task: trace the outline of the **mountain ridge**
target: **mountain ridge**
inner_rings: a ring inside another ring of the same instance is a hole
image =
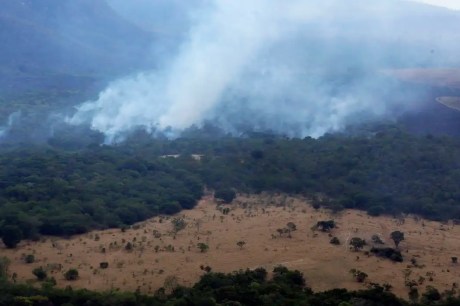
[[[38,2],[29,0],[20,2],[16,1],[1,1],[2,7],[0,14],[0,41],[6,46],[0,54],[0,78],[5,86],[5,79],[14,79],[28,76],[42,77],[48,75],[64,74],[77,75],[91,75],[123,73],[143,66],[148,58],[148,51],[153,41],[153,35],[140,29],[121,17],[103,0],[47,0]]]

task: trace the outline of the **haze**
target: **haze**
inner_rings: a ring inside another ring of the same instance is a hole
[[[318,137],[328,132],[342,130],[346,125],[372,118],[391,117],[396,108],[408,109],[411,105],[400,105],[407,96],[394,99],[387,94],[398,91],[394,83],[383,76],[380,71],[391,68],[458,66],[459,35],[455,30],[459,25],[457,12],[398,0],[372,2],[359,0],[343,2],[330,0],[320,4],[316,1],[237,1],[215,0],[182,3],[177,1],[135,2],[143,6],[143,13],[136,22],[161,20],[166,22],[162,29],[161,23],[149,23],[150,30],[163,33],[166,28],[177,43],[165,49],[157,44],[154,48],[163,50],[155,53],[158,69],[149,69],[115,81],[94,100],[82,104],[68,121],[73,124],[90,124],[91,128],[105,134],[107,142],[119,141],[132,131],[141,128],[151,133],[168,130],[171,136],[178,135],[182,130],[211,121],[230,132],[238,133],[244,130],[273,131],[290,136],[309,136]],[[136,12],[135,4],[113,0],[113,6],[123,7],[125,12]]]
[[[460,10],[460,1],[456,0],[418,0],[418,2],[424,3],[437,6],[445,7],[450,9],[459,10]]]

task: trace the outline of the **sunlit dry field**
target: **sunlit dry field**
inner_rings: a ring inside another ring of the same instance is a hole
[[[48,270],[48,274],[55,277],[59,286],[81,287],[99,290],[139,290],[145,293],[152,293],[161,286],[172,287],[176,284],[191,285],[204,273],[203,268],[207,266],[218,272],[230,272],[240,269],[263,267],[270,271],[277,265],[283,265],[303,272],[309,286],[316,290],[324,290],[340,287],[355,289],[363,288],[370,282],[391,284],[395,293],[406,298],[408,290],[404,285],[406,281],[414,280],[419,283],[419,290],[423,291],[428,284],[442,290],[452,289],[453,283],[460,282],[460,267],[451,262],[451,257],[460,255],[460,226],[428,221],[409,216],[396,218],[388,217],[370,217],[364,212],[348,210],[336,214],[320,209],[316,211],[304,199],[285,196],[262,195],[258,196],[241,196],[230,205],[219,206],[211,197],[204,198],[195,209],[183,212],[173,217],[157,217],[138,224],[124,232],[119,229],[96,231],[67,239],[48,237],[39,242],[22,242],[17,249],[9,250],[1,247],[0,252],[11,259],[10,273],[16,273],[18,281],[36,282],[32,272],[33,268],[41,266]],[[399,230],[405,233],[406,239],[399,245],[404,257],[404,263],[394,263],[388,260],[365,255],[365,251],[372,245],[370,237],[374,234],[379,234],[388,246],[394,246],[389,237],[393,230]],[[338,226],[329,233],[312,230],[317,221],[334,219]],[[356,252],[349,249],[348,240],[353,237],[365,238],[369,245],[362,251]],[[370,275],[365,283],[357,283],[349,272],[353,267]],[[293,222],[297,228],[290,239],[286,234],[280,236],[277,230],[286,226],[287,222]],[[71,268],[77,268],[81,276],[75,281],[66,281],[62,273]],[[172,218],[183,217],[187,224],[186,228],[175,233],[173,229]],[[36,263],[28,264],[23,261],[24,254],[35,254]],[[330,244],[331,236],[337,236],[342,244],[337,246]],[[197,246],[200,242],[208,245],[209,249],[203,253]],[[132,250],[124,249],[128,241],[134,245]],[[100,262],[108,262],[108,269],[100,268]],[[223,214],[223,208],[230,208],[227,214]],[[416,261],[416,267],[410,262],[413,257]],[[244,241],[242,248],[236,244],[240,241]]]

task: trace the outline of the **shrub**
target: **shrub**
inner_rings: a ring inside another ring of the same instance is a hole
[[[367,214],[371,216],[379,216],[384,212],[384,208],[381,206],[373,206],[369,208],[368,207]]]
[[[39,267],[34,269],[33,269],[32,273],[36,276],[39,281],[41,281],[45,280],[47,276],[47,272],[42,268],[44,267]]]
[[[30,264],[30,263],[34,263],[35,261],[35,256],[33,254],[30,254],[26,255],[24,259],[25,263]]]
[[[373,247],[370,251],[376,255],[376,256],[386,258],[391,260],[395,262],[401,262],[404,260],[400,251],[392,248],[377,248]]]
[[[368,276],[365,272],[356,269],[352,269],[348,272],[350,272],[358,283],[361,283],[365,281]]]
[[[74,269],[69,269],[64,275],[65,279],[71,281],[78,279],[79,275],[79,274],[78,270]]]
[[[133,244],[130,242],[128,242],[125,246],[125,250],[130,251],[133,249]]]
[[[2,240],[6,247],[9,248],[15,248],[19,242],[20,242],[23,237],[21,230],[18,226],[12,225],[8,225],[4,226],[1,232],[2,236]]]
[[[234,190],[227,188],[223,188],[215,191],[215,198],[222,200],[225,203],[231,203],[234,199],[236,197],[236,193]]]
[[[330,241],[331,244],[336,245],[340,245],[340,241],[337,237],[333,237]]]
[[[318,221],[316,225],[316,228],[319,229],[324,232],[328,232],[332,229],[336,227],[335,221],[333,220],[328,220],[326,221]]]
[[[383,240],[378,236],[380,235],[375,234],[373,236],[372,234],[371,241],[372,239],[373,243],[378,244],[384,244]]]

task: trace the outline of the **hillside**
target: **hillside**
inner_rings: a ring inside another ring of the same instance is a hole
[[[36,1],[32,0],[18,1],[2,0],[1,4],[2,8],[0,12],[0,40],[6,48],[2,48],[0,55],[0,77],[2,87],[25,85],[21,82],[30,81],[34,87],[41,88],[37,78],[67,74],[99,75],[106,73],[116,73],[125,72],[140,66],[152,41],[152,35],[137,28],[117,15],[104,0],[50,0]]]
[[[63,288],[69,284],[77,288],[89,288],[101,291],[116,288],[132,291],[137,289],[144,293],[153,294],[162,286],[168,287],[168,279],[174,279],[177,284],[191,286],[205,273],[201,267],[210,266],[214,272],[229,272],[262,267],[269,271],[280,265],[300,271],[305,275],[307,285],[315,291],[322,291],[343,288],[354,290],[364,289],[372,283],[390,283],[394,294],[407,299],[409,290],[408,282],[413,280],[421,293],[429,284],[441,291],[449,290],[460,280],[460,266],[451,262],[451,258],[459,254],[459,227],[425,220],[412,216],[395,218],[387,217],[370,217],[356,210],[347,210],[335,215],[327,210],[315,210],[304,198],[265,194],[239,197],[232,205],[220,205],[208,197],[204,198],[196,208],[171,217],[160,216],[135,225],[125,231],[116,230],[96,231],[68,239],[44,238],[40,241],[23,243],[16,249],[3,251],[11,260],[11,271],[15,271],[21,281],[34,280],[32,269],[42,266],[56,278],[57,285]],[[368,253],[372,247],[395,247],[389,233],[398,229],[405,233],[405,240],[398,246],[403,258],[403,262],[396,262]],[[313,229],[316,223],[322,220],[334,220],[338,227],[326,232]],[[68,282],[63,278],[62,272],[76,266],[81,274],[77,281]],[[367,240],[367,246],[361,251],[350,250],[350,241],[354,236]],[[348,271],[358,269],[369,275],[364,283],[358,283]],[[297,228],[288,235],[278,233],[277,229],[284,228],[291,221]],[[175,231],[173,223],[178,218],[185,221],[185,228]],[[35,254],[35,263],[25,264],[22,254]],[[377,244],[370,238],[377,234],[385,244]],[[203,252],[198,247],[198,243],[205,243],[210,248]],[[340,244],[334,245],[330,243],[331,237],[338,237]],[[100,262],[108,262],[108,269],[98,267]],[[128,243],[132,243],[132,249],[125,249]],[[240,246],[236,245],[239,240],[245,242]]]
[[[460,12],[404,0],[288,0],[0,0],[0,243],[0,306],[109,305],[192,305],[419,306],[460,306],[460,61]]]
[[[160,214],[171,214],[194,207],[205,189],[222,191],[229,190],[254,193],[266,192],[280,192],[307,196],[318,205],[337,211],[347,208],[366,210],[370,215],[411,213],[435,220],[460,219],[459,161],[460,143],[458,139],[428,136],[416,137],[394,127],[388,127],[354,136],[330,135],[317,139],[286,139],[274,136],[239,138],[223,137],[219,139],[185,138],[170,141],[133,139],[134,142],[112,147],[91,145],[85,150],[53,150],[48,147],[4,150],[0,157],[0,224],[14,226],[19,234],[19,239],[34,239],[41,235],[67,236],[92,230],[126,226]],[[55,145],[67,146],[67,139],[55,139]]]

